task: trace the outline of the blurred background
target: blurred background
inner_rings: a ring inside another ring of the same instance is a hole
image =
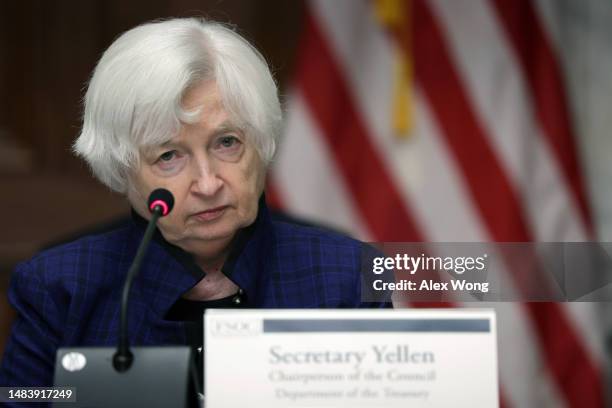
[[[0,184],[2,188],[1,209],[7,213],[0,237],[0,349],[3,347],[12,313],[7,303],[6,293],[11,272],[17,262],[27,259],[42,248],[103,226],[130,213],[123,197],[113,194],[93,179],[87,167],[71,153],[71,144],[78,134],[82,109],[81,102],[89,77],[103,52],[119,34],[139,24],[158,18],[199,16],[230,23],[266,55],[283,90],[295,60],[296,44],[300,33],[304,5],[300,2],[268,1],[263,4],[255,1],[185,0],[121,1],[65,1],[27,0],[22,2],[0,1],[0,94],[2,98],[0,113]]]
[[[111,193],[92,179],[86,166],[70,154],[70,146],[79,129],[82,98],[87,81],[100,55],[120,33],[142,22],[165,17],[201,16],[233,24],[268,60],[278,81],[286,115],[285,132],[270,173],[267,197],[271,205],[289,214],[332,227],[368,241],[609,241],[612,237],[612,138],[609,133],[612,117],[612,4],[607,0],[330,0],[326,1],[152,0],[38,1],[0,2],[0,175],[4,218],[0,242],[0,350],[13,316],[5,295],[13,266],[43,248],[115,222],[129,212],[123,198]],[[536,303],[487,305],[497,309],[500,350],[501,404],[506,407],[612,407],[609,371],[612,318],[609,304],[584,302],[573,304]],[[447,306],[483,306],[459,303]]]

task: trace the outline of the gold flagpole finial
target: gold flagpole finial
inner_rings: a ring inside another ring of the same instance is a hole
[[[410,50],[406,45],[410,43],[409,28],[408,0],[374,0],[374,9],[377,19],[388,31],[396,41],[398,51],[395,56],[393,105],[391,115],[391,125],[397,137],[404,139],[409,137],[413,127],[412,75],[412,56]]]

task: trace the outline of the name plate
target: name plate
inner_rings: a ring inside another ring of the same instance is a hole
[[[272,310],[229,310],[209,309],[205,315],[205,395],[207,408],[260,406],[273,407],[471,407],[498,407],[498,378],[495,315],[492,310]]]

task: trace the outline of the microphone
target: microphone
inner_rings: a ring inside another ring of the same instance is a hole
[[[159,207],[161,208],[161,216],[165,216],[169,214],[173,208],[174,202],[174,198],[172,194],[167,190],[162,188],[158,188],[151,193],[148,199],[148,209],[153,213],[157,212],[156,208]]]
[[[119,372],[124,372],[128,370],[132,364],[133,360],[133,355],[129,348],[128,333],[127,312],[128,306],[129,294],[132,283],[138,272],[147,249],[156,227],[158,219],[169,214],[174,206],[174,198],[170,191],[160,188],[153,191],[148,198],[148,207],[152,215],[145,232],[132,264],[127,274],[126,280],[123,287],[121,302],[121,307],[119,333],[119,340],[117,350],[113,356],[113,367]]]
[[[186,345],[174,346],[141,346],[130,349],[128,340],[127,319],[128,302],[131,285],[139,270],[159,218],[168,215],[172,210],[175,201],[169,190],[157,189],[151,193],[147,205],[152,215],[125,281],[122,291],[118,347],[62,347],[57,350],[54,379],[54,386],[78,388],[78,401],[71,404],[75,408],[100,408],[104,407],[125,408],[139,407],[164,408],[169,406],[185,408],[199,406],[198,396],[202,391],[202,386],[199,381],[191,347]],[[65,404],[54,404],[58,407]]]

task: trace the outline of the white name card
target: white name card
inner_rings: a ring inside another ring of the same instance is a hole
[[[269,408],[284,407],[498,407],[498,387],[495,314],[492,310],[264,310],[211,310],[205,313],[205,399],[207,408],[260,406]]]

